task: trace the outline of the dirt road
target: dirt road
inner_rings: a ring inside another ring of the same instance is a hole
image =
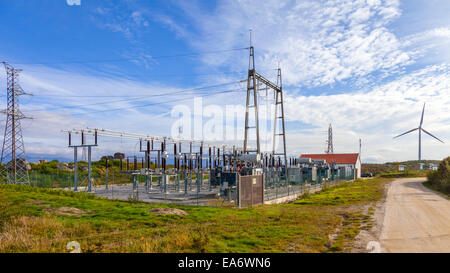
[[[424,178],[402,178],[392,182],[388,189],[380,237],[381,252],[450,252],[450,200],[424,187],[422,184],[425,180]]]

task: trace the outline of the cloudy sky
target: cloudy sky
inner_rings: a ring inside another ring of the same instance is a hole
[[[428,136],[423,136],[422,159],[442,159],[450,154],[450,1],[427,0],[389,1],[374,0],[344,1],[152,1],[48,0],[36,1],[0,1],[0,59],[23,70],[20,77],[21,88],[34,95],[21,97],[21,111],[34,119],[22,121],[28,159],[70,159],[72,151],[67,146],[67,136],[60,130],[75,128],[94,127],[138,133],[170,136],[176,119],[171,110],[182,105],[194,110],[194,97],[201,98],[203,102],[203,121],[206,125],[221,108],[226,113],[226,106],[245,106],[245,83],[239,82],[247,77],[248,61],[249,29],[252,29],[252,43],[255,49],[256,71],[275,82],[278,66],[282,69],[288,154],[321,153],[325,150],[328,124],[333,126],[335,152],[358,152],[358,139],[362,139],[362,162],[385,162],[417,159],[418,133],[412,133],[396,140],[392,137],[419,125],[422,108],[426,102],[424,128],[446,142],[441,143]],[[135,141],[103,138],[93,157],[118,151],[134,156],[137,150]],[[0,72],[1,103],[6,108],[6,73]],[[260,102],[274,98],[260,92]],[[238,137],[242,139],[243,131],[238,127]]]

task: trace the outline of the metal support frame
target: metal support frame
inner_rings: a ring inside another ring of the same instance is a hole
[[[92,175],[91,162],[92,147],[94,147],[98,146],[98,138],[97,131],[94,132],[94,138],[95,144],[86,144],[85,141],[85,133],[83,130],[77,131],[75,130],[74,132],[70,131],[66,131],[68,132],[68,137],[69,143],[68,147],[74,149],[74,191],[78,191],[78,148],[87,148],[88,150],[88,183],[87,192],[91,192],[92,190],[91,175]],[[72,133],[79,134],[81,134],[81,145],[72,145]],[[107,183],[106,186],[107,188]]]
[[[275,84],[261,75],[257,73],[255,69],[254,50],[253,46],[250,46],[249,63],[249,69],[247,81],[246,114],[245,112],[245,124],[244,145],[243,152],[246,153],[256,152],[257,154],[261,154],[260,144],[259,129],[258,106],[258,99],[257,97],[259,84],[265,85],[265,91],[269,88],[274,90],[275,104],[274,124],[273,133],[273,143],[272,152],[273,156],[283,156],[285,168],[285,172],[286,180],[288,180],[288,162],[286,148],[285,126],[284,111],[284,105],[282,85],[281,69],[278,67],[277,83]],[[248,150],[249,129],[256,129],[256,150]],[[249,114],[250,108],[254,108],[255,114],[255,126],[249,126]],[[281,153],[277,153],[276,148],[277,138],[281,136],[283,144],[282,147],[283,149]],[[277,124],[281,121],[280,131],[277,131]],[[250,105],[250,101],[253,96],[253,105]]]
[[[253,46],[250,46],[249,66],[247,84],[246,108],[245,117],[245,123],[244,144],[243,149],[244,153],[256,152],[258,155],[261,151],[260,148],[259,127],[258,106],[257,89],[256,78],[257,72],[256,74],[255,67],[254,50]],[[248,148],[249,129],[255,129],[256,139],[256,150],[250,151]],[[255,117],[255,124],[252,126],[249,125],[249,114],[250,108],[254,108],[253,109]],[[250,105],[251,96],[253,99],[253,105]]]
[[[87,192],[91,192],[92,191],[92,187],[91,182],[92,182],[91,177],[91,146],[88,146],[88,188]]]
[[[11,184],[30,184],[23,138],[22,133],[21,120],[26,118],[19,109],[19,96],[24,95],[31,95],[24,92],[20,86],[18,81],[19,73],[23,70],[16,69],[3,61],[7,76],[7,109],[0,112],[7,115],[6,120],[3,143],[0,163],[3,164],[0,168],[0,182]]]
[[[78,169],[78,147],[73,147],[74,149],[74,191],[78,191],[78,175],[77,177]]]
[[[284,105],[282,85],[282,79],[281,70],[282,69],[278,68],[277,82],[277,86],[271,87],[276,91],[275,98],[275,110],[274,117],[273,140],[273,155],[282,155],[284,158],[285,172],[286,182],[287,186],[289,183],[288,168],[288,164],[286,148],[285,126],[284,111]],[[282,137],[283,145],[283,149],[282,153],[276,153],[276,137]],[[281,121],[281,132],[277,132],[277,124],[280,119]],[[270,82],[262,77],[259,79],[265,83],[265,84],[269,86]],[[280,116],[278,116],[278,108],[280,108]]]

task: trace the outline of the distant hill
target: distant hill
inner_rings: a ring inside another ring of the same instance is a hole
[[[394,162],[388,162],[380,164],[367,163],[363,163],[362,166],[362,171],[363,173],[370,172],[374,174],[374,175],[382,173],[397,172],[398,172],[398,166],[401,165],[405,165],[407,170],[420,170],[419,163],[423,163],[425,164],[424,169],[428,170],[428,166],[431,164],[439,165],[440,160],[410,160],[412,161]]]

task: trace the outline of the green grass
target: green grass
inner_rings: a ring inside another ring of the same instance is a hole
[[[319,193],[311,194],[293,203],[281,205],[266,205],[246,209],[164,205],[126,202],[103,199],[90,194],[38,188],[26,186],[0,185],[0,252],[65,252],[66,243],[74,240],[79,242],[83,252],[339,252],[348,251],[351,247],[351,243],[361,228],[365,227],[370,217],[370,209],[368,215],[363,214],[363,207],[380,199],[387,179],[371,179],[342,184],[334,188],[329,188]],[[189,215],[158,215],[148,211],[152,208],[170,208],[184,209]],[[86,213],[71,216],[57,215],[51,212],[61,207],[78,208]]]
[[[383,190],[373,185],[379,185],[379,181],[385,181],[381,179],[369,179],[367,180],[360,180],[355,182],[347,183],[341,185],[337,187],[329,188],[321,191],[320,194],[309,195],[293,203],[295,204],[304,205],[327,206],[348,205],[352,204],[356,204],[360,202],[369,202],[379,200],[383,194]]]

